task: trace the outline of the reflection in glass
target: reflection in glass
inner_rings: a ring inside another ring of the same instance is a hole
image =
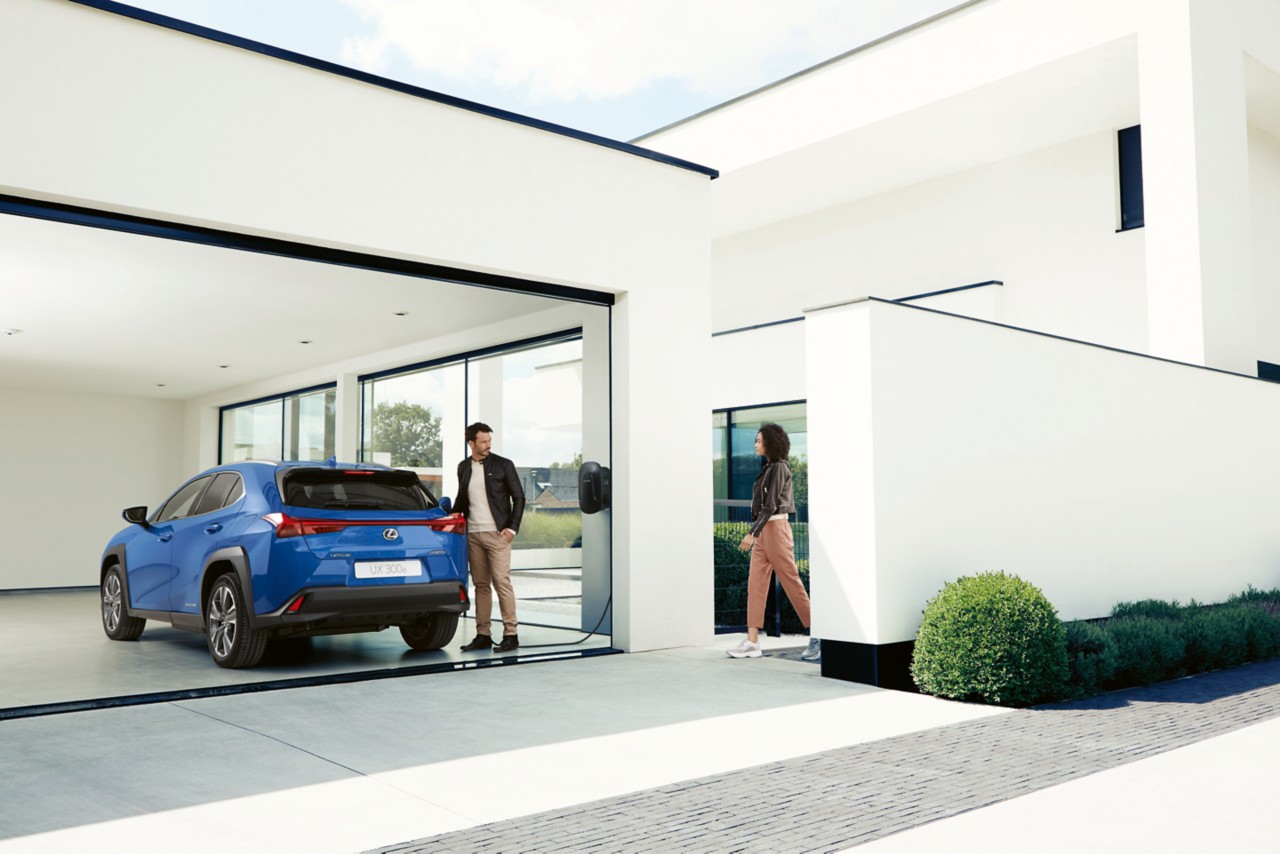
[[[322,461],[335,455],[336,404],[336,389],[328,389],[284,399],[285,445],[285,460]]]
[[[443,432],[447,414],[460,420],[462,404],[460,379],[463,366],[458,363],[366,382],[364,388],[362,460],[415,471],[434,496],[442,496],[444,487]]]
[[[222,414],[222,438],[221,461],[225,463],[254,459],[277,460],[282,459],[282,401],[276,400],[263,403],[224,410]]]

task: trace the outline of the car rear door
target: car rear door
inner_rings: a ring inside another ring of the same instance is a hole
[[[169,610],[194,614],[200,612],[200,589],[203,571],[208,556],[228,542],[235,529],[231,522],[237,518],[244,492],[241,476],[234,471],[224,471],[216,474],[190,516],[174,523],[172,562],[174,566],[173,579],[169,587]]]

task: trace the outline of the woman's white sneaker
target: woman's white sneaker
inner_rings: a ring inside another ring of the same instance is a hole
[[[800,658],[806,661],[820,661],[821,657],[821,639],[811,637],[808,643],[806,650],[802,652]]]
[[[734,658],[755,658],[762,657],[762,652],[759,644],[750,642],[749,640],[744,639],[736,646],[726,651],[728,656]]]

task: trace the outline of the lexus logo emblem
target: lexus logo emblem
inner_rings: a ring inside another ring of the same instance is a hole
[[[391,541],[398,540],[399,534],[396,528],[385,528],[382,533],[383,540]]]

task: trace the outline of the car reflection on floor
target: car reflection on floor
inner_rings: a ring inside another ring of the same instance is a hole
[[[294,639],[272,644],[259,665],[245,670],[226,670],[211,663],[204,636],[150,621],[138,641],[112,642],[104,635],[99,614],[99,593],[95,587],[68,590],[0,593],[0,710],[55,704],[78,703],[141,695],[203,690],[230,691],[234,687],[293,681],[303,684],[330,679],[343,682],[403,669],[406,675],[438,667],[444,671],[500,659],[520,660],[561,655],[567,652],[597,652],[611,648],[608,634],[591,635],[578,644],[584,632],[568,628],[546,628],[523,622],[520,628],[521,649],[505,656],[489,652],[462,653],[458,647],[474,636],[474,620],[464,619],[450,648],[420,653],[407,648],[397,631]],[[522,612],[522,618],[536,618],[536,611]]]

